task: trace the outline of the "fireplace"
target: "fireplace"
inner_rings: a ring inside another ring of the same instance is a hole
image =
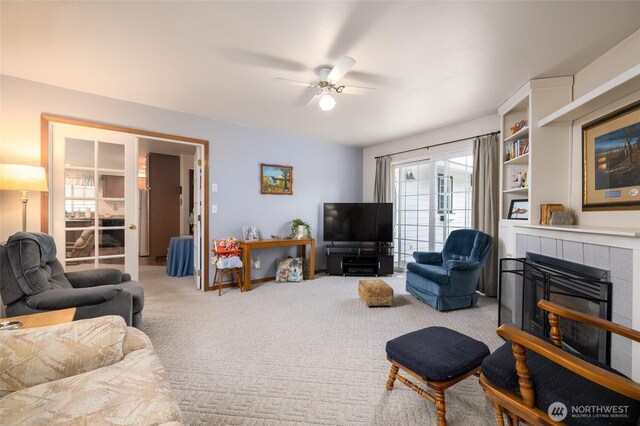
[[[542,299],[549,300],[569,308],[611,321],[612,288],[609,271],[534,253],[527,252],[526,257],[515,259],[505,258],[500,261],[499,325],[507,323],[513,324],[526,331],[541,336],[549,336],[549,325],[547,315],[537,307],[537,302]],[[609,332],[562,317],[560,325],[564,346],[608,365],[611,365],[611,338]]]

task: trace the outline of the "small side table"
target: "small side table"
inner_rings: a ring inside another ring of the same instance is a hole
[[[193,236],[171,237],[168,252],[166,269],[169,276],[178,277],[193,275],[194,251],[194,243]]]
[[[1,321],[20,321],[23,325],[20,329],[40,327],[60,324],[73,321],[76,310],[75,306],[74,308],[70,308],[35,314],[20,316],[5,318]]]

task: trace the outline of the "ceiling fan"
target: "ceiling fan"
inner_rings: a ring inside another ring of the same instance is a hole
[[[348,86],[338,84],[339,80],[353,67],[356,62],[353,58],[346,56],[342,56],[333,67],[323,67],[319,70],[318,79],[310,83],[306,82],[276,77],[272,80],[305,87],[317,90],[307,104],[310,104],[317,99],[319,99],[318,104],[323,111],[327,111],[333,109],[336,104],[336,100],[331,96],[332,90],[336,93],[345,93],[356,94],[355,90],[361,89],[370,90],[375,90],[375,88],[358,86]]]

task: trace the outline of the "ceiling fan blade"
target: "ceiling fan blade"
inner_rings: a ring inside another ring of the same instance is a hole
[[[313,85],[307,82],[283,78],[275,77],[273,77],[272,80],[275,81],[305,87],[310,88],[314,87]]]
[[[365,94],[376,90],[376,88],[368,87],[357,86],[353,86],[349,85],[342,88],[341,94],[356,95],[365,95]]]
[[[351,85],[347,85],[349,86],[345,86],[345,88],[349,88],[365,90],[377,90],[376,88],[372,87],[361,86]]]
[[[285,70],[292,71],[307,71],[309,67],[299,62],[290,60],[286,58],[270,55],[264,53],[247,50],[230,48],[220,48],[220,50],[224,56],[235,62],[248,65]]]
[[[309,106],[313,105],[318,102],[319,97],[316,92],[306,103],[305,106]]]
[[[327,76],[326,80],[335,83],[341,79],[353,66],[357,62],[353,58],[346,56],[342,56],[338,61]]]

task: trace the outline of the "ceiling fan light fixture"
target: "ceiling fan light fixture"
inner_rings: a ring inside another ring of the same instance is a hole
[[[320,107],[323,111],[327,111],[331,110],[335,107],[336,103],[335,99],[328,93],[324,93],[321,97],[319,101],[319,105]]]

